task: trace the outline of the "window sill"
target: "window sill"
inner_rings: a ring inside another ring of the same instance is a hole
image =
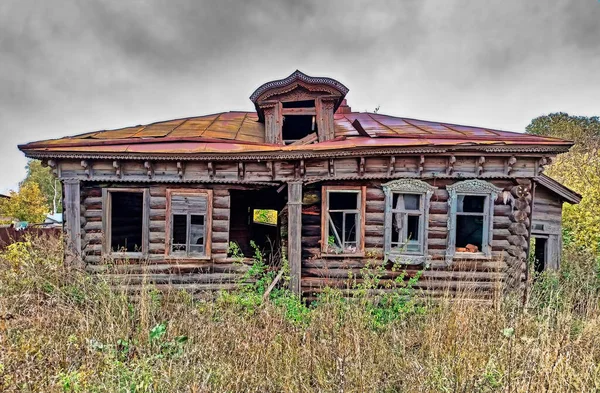
[[[168,255],[166,256],[165,257],[165,261],[171,262],[188,263],[192,263],[198,261],[206,261],[211,260],[211,256],[210,255],[206,256],[190,257],[183,257]]]
[[[467,259],[472,260],[491,260],[493,256],[489,256],[483,253],[456,252],[453,256],[453,260],[463,260]]]
[[[427,259],[426,255],[420,254],[415,254],[405,253],[407,254],[399,253],[391,253],[386,256],[388,261],[389,261],[403,265],[421,265],[425,263]]]
[[[362,252],[357,252],[359,253],[354,253],[350,254],[346,253],[341,254],[323,253],[321,253],[321,257],[326,258],[364,258],[366,253]]]
[[[117,259],[143,259],[147,257],[148,256],[143,253],[139,252],[112,252],[108,253],[104,253],[103,256],[104,258]]]

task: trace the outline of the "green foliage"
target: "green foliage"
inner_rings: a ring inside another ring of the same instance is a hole
[[[11,218],[21,221],[26,221],[32,223],[40,223],[44,221],[49,210],[45,200],[37,184],[34,183],[22,184],[18,192],[10,191],[10,198],[0,200],[0,216]]]
[[[30,159],[26,165],[27,173],[25,180],[20,185],[32,184],[36,184],[39,188],[45,200],[46,205],[52,213],[62,212],[62,188],[60,182],[53,174],[51,168],[42,166],[41,161]]]
[[[158,293],[154,286],[143,285],[133,298],[111,286],[99,275],[92,277],[62,265],[61,241],[52,244],[33,237],[6,254],[13,260],[0,256],[0,391],[88,392],[239,391],[280,392],[334,391],[355,392],[447,392],[596,391],[600,383],[598,328],[600,313],[600,260],[574,244],[565,249],[560,272],[538,276],[525,305],[506,298],[487,303],[454,297],[429,298],[415,289],[421,278],[417,271],[373,264],[348,278],[346,288],[322,288],[322,293],[310,306],[287,290],[285,279],[265,298],[263,285],[253,285],[275,270],[257,253],[240,290],[224,293],[217,301],[197,299],[176,289]],[[284,260],[283,272],[289,272]]]
[[[548,169],[546,173],[568,187],[580,193],[583,197],[582,203],[575,205],[564,204],[563,212],[563,222],[565,241],[590,250],[600,254],[600,119],[596,117],[571,116],[566,113],[553,113],[533,119],[526,129],[528,133],[545,136],[557,137],[574,141],[575,145],[570,152],[558,156],[556,160]]]

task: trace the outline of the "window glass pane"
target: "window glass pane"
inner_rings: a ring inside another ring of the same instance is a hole
[[[111,192],[110,196],[111,200],[111,250],[117,252],[142,252],[143,215],[143,193],[139,192]]]
[[[458,195],[457,202],[457,212],[474,213],[483,213],[485,204],[486,196],[474,195]]]
[[[466,246],[471,245],[476,246],[479,253],[482,249],[483,229],[483,216],[470,216],[458,215],[456,222],[456,252],[464,252],[468,251]]]
[[[203,252],[203,247],[205,243],[205,219],[204,215],[191,215],[190,236],[190,252]]]
[[[420,195],[410,194],[403,194],[404,204],[404,208],[407,210],[419,210],[420,208],[420,199],[421,199]]]
[[[329,230],[327,242],[330,247],[336,247],[340,249],[342,248],[343,236],[343,212],[334,212],[329,214],[330,219],[329,226]]]
[[[358,192],[329,192],[328,197],[328,204],[329,210],[354,210],[358,209]]]
[[[344,225],[345,233],[344,231],[345,248],[352,247],[356,248],[357,242],[357,225],[358,217],[356,213],[344,213],[345,221]],[[357,250],[346,250],[353,252]]]
[[[419,235],[420,217],[415,215],[409,215],[407,218],[407,229],[406,236],[407,240],[414,241],[419,241],[420,239]]]
[[[185,252],[187,248],[186,249],[187,240],[187,215],[175,214],[177,215],[173,215],[172,222],[172,252]]]

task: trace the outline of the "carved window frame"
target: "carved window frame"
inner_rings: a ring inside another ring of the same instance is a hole
[[[365,233],[366,201],[366,186],[322,186],[321,209],[321,255],[324,257],[364,257]],[[356,230],[357,242],[357,249],[355,253],[332,253],[328,251],[329,215],[329,192],[356,193],[359,206],[357,206],[358,220],[359,224]]]
[[[455,258],[490,258],[492,254],[493,226],[494,205],[498,195],[502,192],[502,189],[488,182],[478,179],[472,179],[459,182],[446,186],[449,196],[448,202],[449,206],[448,221],[448,241],[446,253],[446,261],[448,262]],[[485,196],[486,200],[484,204],[482,243],[482,251],[475,253],[470,253],[456,252],[457,202],[459,195],[464,195]]]
[[[423,181],[415,179],[399,179],[388,182],[382,185],[385,196],[384,231],[384,252],[386,259],[398,263],[410,265],[419,264],[426,262],[428,255],[428,240],[430,200],[437,187],[432,186]],[[392,235],[393,205],[393,198],[395,194],[403,195],[408,194],[420,196],[420,209],[421,214],[419,239],[420,251],[412,251],[404,250],[392,247]]]
[[[207,189],[167,189],[167,195],[165,237],[165,258],[178,261],[179,262],[203,260],[209,260],[211,256],[212,222],[213,198],[213,190]],[[204,215],[204,254],[190,254],[186,249],[186,255],[182,255],[172,252],[171,247],[173,219],[174,214],[186,215],[188,222],[188,233],[190,229],[190,221],[192,215]],[[189,207],[183,211],[175,212],[172,203],[172,196],[200,196],[206,198],[206,211],[202,212]]]

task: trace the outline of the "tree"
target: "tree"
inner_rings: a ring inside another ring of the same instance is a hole
[[[526,129],[528,133],[544,136],[557,137],[574,141],[574,145],[570,152],[559,155],[556,160],[545,173],[581,194],[584,200],[578,205],[565,204],[563,211],[563,224],[565,235],[565,240],[572,241],[579,246],[587,248],[595,252],[600,252],[600,119],[596,117],[572,116],[562,113],[554,113],[533,119]]]
[[[48,210],[45,198],[39,187],[36,183],[22,184],[18,192],[10,191],[10,198],[0,201],[0,215],[13,218],[22,221],[26,221],[32,223],[40,223],[44,221]]]
[[[62,189],[59,181],[53,174],[51,168],[42,166],[42,163],[38,160],[29,160],[29,161],[26,167],[27,171],[27,175],[21,184],[37,184],[44,197],[47,205],[53,214],[62,211]]]

